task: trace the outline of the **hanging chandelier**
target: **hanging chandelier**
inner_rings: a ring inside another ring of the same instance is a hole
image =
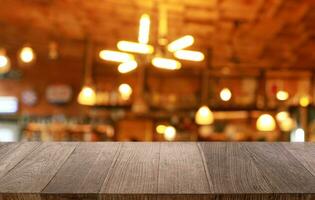
[[[204,60],[204,54],[198,51],[187,50],[187,48],[194,44],[194,37],[190,35],[186,35],[175,40],[169,43],[167,39],[167,10],[165,5],[161,5],[159,11],[158,45],[155,47],[149,44],[151,20],[149,14],[143,14],[140,19],[139,25],[138,40],[137,42],[122,40],[117,43],[117,48],[121,51],[105,50],[101,50],[99,53],[99,57],[103,60],[107,61],[111,61],[120,63],[117,70],[121,73],[126,73],[130,72],[134,70],[139,66],[138,61],[139,62],[134,54],[146,55],[151,64],[155,67],[158,68],[170,70],[176,70],[180,69],[182,65],[179,60],[185,60],[198,62]]]

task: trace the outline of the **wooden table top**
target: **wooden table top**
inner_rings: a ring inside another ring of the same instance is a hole
[[[182,142],[168,143],[131,143],[115,142],[93,143],[59,142],[51,143],[28,142],[24,143],[0,143],[0,200],[49,199],[187,199],[282,199],[315,199],[315,143],[223,143],[219,142],[211,143]]]

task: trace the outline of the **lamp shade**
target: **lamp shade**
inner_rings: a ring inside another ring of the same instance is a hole
[[[291,132],[290,138],[290,142],[305,142],[305,133],[303,129],[301,128],[297,128],[297,129]]]
[[[10,70],[11,66],[10,59],[6,56],[5,52],[0,50],[0,74],[2,74],[6,73]]]
[[[209,125],[213,123],[214,119],[212,111],[206,106],[201,106],[198,110],[195,116],[195,122],[199,125]]]
[[[301,105],[299,106],[306,107],[310,104],[310,100],[308,96],[306,95],[304,96],[303,96],[299,99],[299,103]]]
[[[280,131],[288,132],[294,129],[296,125],[295,121],[290,117],[288,117],[286,118],[280,122],[279,123],[279,128],[282,130]]]
[[[25,46],[20,50],[19,55],[19,61],[25,64],[27,64],[31,63],[35,60],[36,56],[33,49],[29,46]]]
[[[276,93],[276,98],[280,101],[284,101],[288,99],[289,97],[289,93],[287,91],[281,90]]]
[[[118,89],[122,99],[124,100],[128,100],[130,97],[132,93],[132,89],[131,86],[125,83],[124,83],[120,85]]]
[[[232,94],[229,88],[223,88],[220,93],[220,97],[222,101],[229,101],[231,99],[232,95]]]
[[[173,141],[175,139],[176,135],[176,129],[172,126],[167,126],[164,133],[164,138],[168,141]]]
[[[79,104],[84,105],[92,106],[93,105],[96,103],[96,94],[93,88],[88,86],[84,86],[81,90],[78,96],[78,100],[77,98]]]
[[[273,117],[269,114],[263,114],[260,116],[259,117],[256,122],[256,126],[257,130],[262,131],[274,131],[276,127],[276,123]]]
[[[290,114],[286,111],[281,111],[277,113],[276,116],[276,120],[280,122],[281,122],[290,117]]]

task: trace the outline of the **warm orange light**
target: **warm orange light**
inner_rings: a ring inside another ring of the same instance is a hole
[[[190,46],[194,43],[194,39],[193,36],[189,35],[185,35],[187,36],[184,36],[170,43],[167,47],[170,52],[173,52],[181,50]]]
[[[124,100],[128,100],[130,97],[132,93],[132,89],[130,85],[123,83],[125,84],[121,84],[118,89],[122,99]]]
[[[204,56],[203,53],[197,51],[183,50],[179,50],[174,53],[174,56],[179,59],[191,61],[198,61],[196,62],[204,60]]]
[[[158,125],[156,128],[156,132],[159,134],[164,134],[167,127],[168,126],[166,126],[162,124]]]
[[[220,97],[222,101],[228,101],[232,98],[232,94],[229,88],[223,88],[220,93]]]
[[[35,54],[32,48],[28,46],[26,46],[22,48],[19,54],[19,59],[24,63],[31,63],[35,58]]]
[[[138,38],[138,42],[143,44],[147,44],[149,42],[150,26],[150,16],[147,14],[143,14],[140,19],[139,29]]]
[[[107,50],[103,50],[99,52],[99,57],[104,60],[117,62],[121,62],[123,63],[128,62],[134,60],[134,56],[130,54],[116,51]]]
[[[176,135],[176,129],[172,126],[167,126],[164,133],[164,138],[168,141],[173,141],[175,139]]]
[[[118,70],[119,72],[124,74],[125,73],[131,72],[132,71],[136,69],[137,67],[137,62],[135,61],[128,61],[130,62],[123,63],[118,66]]]
[[[199,108],[195,116],[195,120],[197,124],[202,125],[209,125],[213,123],[214,119],[213,113],[212,112],[209,108],[208,106],[203,106]]]
[[[280,122],[285,120],[286,119],[290,117],[289,113],[286,111],[280,111],[282,112],[278,112],[276,115],[276,120]]]
[[[88,86],[84,86],[80,92],[78,96],[78,100],[77,98],[79,104],[83,105],[87,105],[91,106],[95,104],[96,100],[96,96],[95,92],[93,88]]]
[[[152,59],[152,65],[158,68],[172,70],[177,70],[181,68],[181,63],[175,60],[171,59],[164,58],[158,57],[156,57]]]
[[[282,131],[287,132],[288,132],[294,129],[296,125],[295,121],[290,117],[288,117],[283,120],[279,122],[279,127]]]
[[[256,122],[256,126],[257,130],[262,131],[274,131],[276,127],[276,124],[274,118],[269,114],[262,114],[257,120]]]
[[[122,51],[130,52],[142,54],[151,54],[155,51],[154,50],[153,46],[145,44],[138,43],[134,42],[125,41],[121,41],[117,43],[117,48]]]
[[[306,107],[310,104],[310,100],[308,96],[302,96],[299,100],[299,102],[300,106],[305,107]]]
[[[11,66],[11,64],[10,60],[7,56],[4,50],[0,50],[0,74],[2,73],[6,73],[10,70]]]
[[[287,100],[289,97],[289,96],[288,92],[284,91],[285,90],[281,90],[277,92],[276,97],[278,100],[283,101]]]
[[[49,50],[48,54],[49,58],[53,60],[57,59],[59,55],[58,48],[58,44],[55,42],[50,42],[49,45]]]

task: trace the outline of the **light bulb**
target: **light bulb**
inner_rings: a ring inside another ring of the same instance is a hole
[[[48,55],[51,60],[53,60],[57,59],[59,55],[58,50],[58,44],[55,42],[50,42],[49,45],[49,50]]]
[[[96,94],[93,88],[88,86],[84,86],[80,92],[78,96],[78,100],[77,98],[79,104],[84,105],[88,105],[90,106],[95,104],[96,102]]]
[[[175,139],[176,135],[176,129],[172,126],[167,126],[164,133],[164,138],[168,141],[173,141]]]
[[[5,67],[9,64],[9,60],[7,56],[5,55],[0,55],[0,68],[4,68]]]
[[[117,48],[122,51],[137,53],[142,54],[151,54],[155,51],[154,50],[153,46],[147,44],[143,44],[134,42],[124,41],[119,41],[117,45]]]
[[[277,122],[278,120],[280,122],[285,120],[285,119],[289,118],[289,113],[286,111],[280,111],[282,112],[278,112],[276,115]]]
[[[32,48],[28,46],[24,47],[23,47],[20,52],[19,56],[20,60],[24,63],[31,63],[35,58],[35,54]]]
[[[306,107],[310,104],[310,100],[308,96],[302,96],[299,100],[299,102],[300,106],[305,107]]]
[[[195,120],[197,124],[202,125],[209,125],[213,123],[214,119],[214,117],[212,112],[207,106],[203,106],[199,108],[195,116]]]
[[[276,127],[276,124],[274,119],[271,115],[267,114],[263,114],[257,119],[256,124],[256,126],[257,130],[262,131],[274,131]]]
[[[193,36],[189,35],[187,35],[185,36],[180,38],[170,43],[167,47],[170,52],[174,52],[180,50],[181,50],[190,46],[194,43],[194,39]]]
[[[183,50],[179,50],[174,53],[174,56],[179,59],[191,61],[200,61],[204,60],[204,57],[203,53],[197,51]]]
[[[10,70],[11,66],[11,64],[10,60],[6,55],[4,51],[2,52],[0,52],[0,74],[6,73]]]
[[[138,42],[143,44],[147,44],[149,42],[150,26],[150,16],[147,14],[143,14],[140,19],[139,29],[138,38]]]
[[[232,95],[231,91],[227,88],[223,88],[220,93],[220,97],[222,101],[229,101],[231,99]]]
[[[121,84],[118,89],[122,99],[124,100],[128,100],[129,99],[131,94],[132,94],[132,87],[131,89],[130,85],[123,83],[125,84]]]
[[[104,60],[116,62],[120,62],[123,63],[127,62],[132,61],[134,60],[134,56],[130,54],[116,51],[107,50],[103,50],[99,52],[99,57]]]
[[[290,137],[290,141],[293,142],[304,142],[305,140],[305,133],[303,129],[301,128],[299,128],[297,129],[291,133]]]
[[[154,57],[152,61],[152,65],[158,68],[172,70],[177,70],[181,68],[181,63],[175,60],[171,59],[164,58],[158,57]]]
[[[285,131],[283,132],[288,132],[292,130],[295,126],[296,124],[294,120],[292,118],[288,117],[283,120],[279,122],[279,126],[280,130]]]
[[[132,71],[136,69],[137,67],[137,62],[135,61],[131,61],[123,63],[118,66],[118,71],[121,73],[127,73]]]
[[[167,127],[167,126],[161,124],[156,127],[156,132],[159,134],[164,134]]]
[[[277,92],[276,97],[278,100],[283,101],[287,100],[289,97],[289,96],[288,92],[284,91],[285,90],[281,90]]]

